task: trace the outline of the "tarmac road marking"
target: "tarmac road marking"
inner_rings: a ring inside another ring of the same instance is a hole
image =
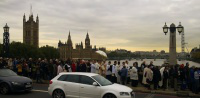
[[[39,92],[44,92],[45,93],[49,91],[44,90],[37,90],[33,89],[32,91]]]
[[[155,95],[156,94],[149,94],[144,98],[153,98]]]
[[[143,98],[150,98],[148,97],[152,94],[148,94],[148,95]]]
[[[153,98],[155,95],[156,94],[152,94],[149,98]]]

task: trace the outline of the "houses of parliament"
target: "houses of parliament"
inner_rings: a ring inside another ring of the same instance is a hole
[[[69,58],[78,59],[95,59],[97,60],[104,59],[104,57],[96,53],[97,50],[107,51],[106,50],[106,48],[102,48],[104,47],[100,48],[98,50],[95,45],[93,49],[92,46],[90,43],[90,40],[88,32],[85,39],[85,49],[82,42],[80,43],[75,45],[75,48],[73,48],[73,44],[71,38],[70,31],[69,33],[67,43],[65,43],[67,42],[63,43],[59,40],[58,44],[58,48],[60,53],[60,59],[61,59],[65,60]]]
[[[101,59],[105,58],[95,52],[98,50],[106,51],[106,48],[101,48],[97,49],[96,46],[93,49],[91,44],[90,46],[90,41],[89,34],[87,33],[85,41],[85,48],[83,47],[83,43],[81,42],[80,44],[76,44],[75,48],[73,48],[73,46],[71,38],[70,31],[69,33],[67,43],[62,43],[60,40],[58,44],[58,48],[60,55],[60,59],[61,59],[65,60],[69,58],[78,59]],[[26,22],[26,17],[24,13],[23,20],[23,43],[31,45],[37,47],[39,47],[39,18],[37,15],[36,20],[35,22],[34,19],[32,11],[32,5],[31,7],[31,11],[29,17],[29,18]]]
[[[31,12],[29,16],[29,20],[26,21],[26,17],[24,13],[23,20],[23,43],[31,45],[37,47],[39,47],[39,18],[37,15],[36,20],[35,22],[34,19],[32,11]]]

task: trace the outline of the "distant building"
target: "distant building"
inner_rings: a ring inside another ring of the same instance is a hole
[[[132,52],[125,49],[116,49],[115,52],[120,53],[130,53]]]
[[[99,50],[106,52],[106,48],[104,47],[99,47]]]
[[[153,59],[158,58],[167,58],[168,57],[168,53],[167,53],[163,50],[160,52],[158,52],[155,50],[151,51],[135,51],[134,54],[142,56],[140,57],[143,58],[155,58]]]
[[[96,60],[104,59],[104,57],[96,53],[97,47],[96,49],[96,45],[92,50],[92,44],[91,46],[90,41],[89,34],[87,33],[85,41],[85,47],[84,49],[83,44],[82,42],[78,44],[75,45],[75,48],[73,48],[73,44],[71,38],[70,31],[69,33],[67,43],[65,43],[67,42],[63,43],[60,41],[59,40],[58,46],[60,55],[60,59],[61,59],[65,60],[69,58],[76,59],[98,59]],[[106,50],[105,48],[99,48],[102,49],[103,51],[107,51]]]
[[[165,51],[163,50],[162,49],[160,53],[162,54],[165,54]]]
[[[192,49],[190,53],[191,57],[193,57],[196,53],[200,53],[200,45],[199,48],[196,47]]]
[[[35,47],[39,47],[39,18],[37,15],[36,20],[35,22],[34,19],[32,12],[31,13],[29,17],[29,20],[26,21],[26,17],[24,13],[23,20],[23,43],[35,46]]]

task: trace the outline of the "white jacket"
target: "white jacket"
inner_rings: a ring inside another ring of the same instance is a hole
[[[138,72],[136,68],[134,67],[133,66],[131,70],[130,68],[130,79],[133,80],[138,80]]]
[[[62,71],[63,73],[63,69],[60,64],[57,68],[57,74],[61,73]]]

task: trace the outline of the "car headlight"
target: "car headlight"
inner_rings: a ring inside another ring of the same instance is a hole
[[[128,96],[131,95],[127,92],[120,92],[120,95],[123,96]]]
[[[133,98],[135,98],[135,93],[133,91],[130,93]]]
[[[20,85],[20,83],[16,82],[10,82],[14,85]]]

